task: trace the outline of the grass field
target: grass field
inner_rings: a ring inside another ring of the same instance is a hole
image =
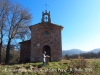
[[[32,63],[21,64],[5,65],[0,65],[0,75],[100,75],[100,59],[88,59],[78,58],[78,59],[62,60],[63,61],[53,62],[49,62],[46,66],[42,66],[42,62]]]

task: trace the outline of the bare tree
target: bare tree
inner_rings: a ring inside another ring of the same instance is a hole
[[[7,24],[8,28],[7,26],[8,32],[7,30],[8,34],[8,41],[6,51],[6,58],[5,63],[9,63],[9,58],[10,60],[9,56],[10,52],[10,46],[12,39],[20,37],[20,34],[25,33],[27,32],[27,28],[31,20],[32,16],[27,9],[22,7],[22,6],[18,4],[16,4],[12,5],[12,7],[10,8],[9,15],[7,17],[7,22],[8,26]]]
[[[1,62],[1,51],[3,42],[4,30],[5,26],[6,28],[6,23],[5,25],[7,18],[9,7],[9,2],[10,4],[9,0],[0,0],[0,64]]]
[[[31,33],[28,26],[27,29],[25,28],[25,31],[19,34],[19,36],[22,41],[29,40],[31,39]],[[26,30],[28,30],[26,31]]]

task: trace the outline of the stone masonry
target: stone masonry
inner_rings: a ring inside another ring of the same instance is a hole
[[[31,44],[31,40],[27,40],[27,41],[20,42],[20,62],[29,62],[30,60],[30,56]]]

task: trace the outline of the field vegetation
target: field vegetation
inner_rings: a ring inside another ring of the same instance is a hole
[[[17,64],[1,65],[0,66],[0,75],[100,75],[100,59],[85,59],[82,57],[78,56],[78,58],[76,59],[72,59],[59,61],[57,62],[49,62],[46,66],[42,66],[42,62],[32,63]]]

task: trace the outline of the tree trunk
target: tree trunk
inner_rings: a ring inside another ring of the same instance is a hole
[[[0,43],[0,65],[1,63],[1,53],[2,43]]]
[[[9,38],[6,50],[6,55],[5,64],[8,64],[10,59],[10,46],[11,38]]]
[[[3,32],[1,30],[1,34],[0,45],[0,65],[1,63],[1,53],[3,40],[2,41],[3,37]]]

